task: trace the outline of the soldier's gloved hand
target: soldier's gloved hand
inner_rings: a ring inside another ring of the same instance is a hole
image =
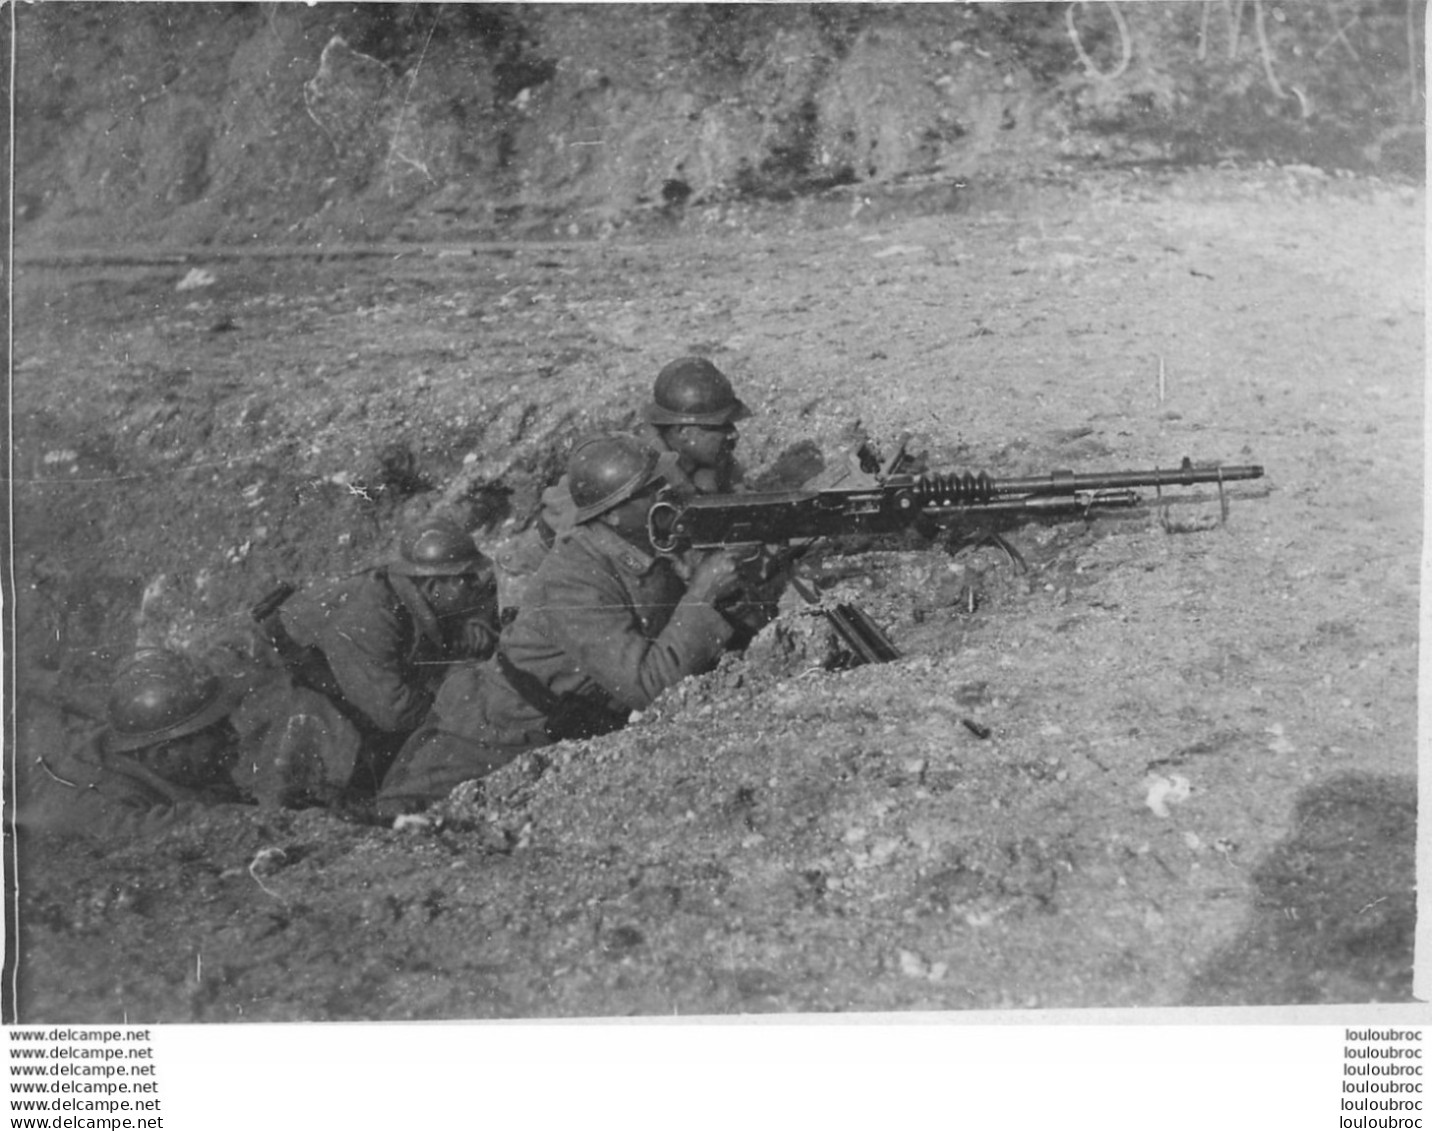
[[[490,657],[495,650],[498,642],[498,631],[495,625],[483,618],[472,618],[463,624],[459,644],[462,656],[466,659],[484,660]]]
[[[741,584],[740,569],[740,556],[735,550],[722,549],[710,552],[697,563],[688,585],[687,595],[700,602],[713,605],[737,591]]]

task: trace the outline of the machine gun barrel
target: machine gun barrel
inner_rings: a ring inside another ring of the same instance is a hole
[[[1188,486],[1261,478],[1264,472],[1260,465],[1196,467],[1186,457],[1178,468],[1085,473],[1060,470],[1037,476],[996,479],[985,474],[945,475],[933,474],[909,478],[910,485],[923,507],[939,506],[950,507],[989,502],[999,497],[1012,495],[1038,497],[1067,496],[1083,492],[1128,489],[1145,486]]]
[[[1132,470],[1101,473],[1075,473],[1059,470],[1043,476],[995,480],[999,493],[1026,493],[1039,495],[1066,494],[1080,491],[1155,486],[1185,486],[1261,478],[1265,472],[1261,465],[1239,465],[1196,468],[1186,458],[1179,469]]]

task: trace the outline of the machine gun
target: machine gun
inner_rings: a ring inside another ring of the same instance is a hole
[[[659,497],[648,513],[648,536],[657,552],[671,557],[686,550],[749,549],[749,560],[760,560],[772,544],[788,547],[777,556],[782,570],[815,541],[827,537],[895,534],[911,529],[931,540],[953,525],[980,516],[1037,517],[1135,506],[1141,501],[1135,487],[1154,487],[1162,500],[1163,487],[1217,484],[1220,502],[1220,521],[1227,521],[1226,482],[1262,478],[1264,471],[1259,465],[1195,467],[1186,456],[1178,468],[1087,473],[1060,470],[1037,476],[998,478],[985,474],[899,473],[904,456],[903,442],[897,455],[886,465],[866,449],[857,454],[861,464],[856,484],[787,491],[695,496],[690,498]],[[792,585],[807,604],[818,605],[855,664],[881,662],[900,657],[898,649],[867,615],[853,604],[824,608],[815,592],[792,575]],[[997,533],[984,535],[1007,551],[1012,561],[1023,567],[1023,557]],[[1165,530],[1173,529],[1164,515]]]
[[[1016,515],[1030,517],[1138,505],[1137,487],[1166,487],[1217,484],[1224,519],[1227,515],[1226,482],[1262,478],[1264,471],[1259,465],[1195,467],[1187,457],[1178,468],[1085,473],[1062,470],[1035,476],[996,479],[985,473],[915,475],[878,472],[856,486],[658,499],[648,514],[648,532],[653,546],[662,554],[736,547],[753,547],[854,534],[883,535],[911,529],[930,538],[954,523],[979,516]]]

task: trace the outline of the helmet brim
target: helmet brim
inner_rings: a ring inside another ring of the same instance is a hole
[[[706,413],[680,413],[674,412],[654,402],[648,404],[643,411],[644,419],[650,424],[658,426],[687,425],[718,426],[730,424],[747,418],[752,415],[749,409],[738,397],[730,404],[717,411]]]
[[[399,558],[383,563],[388,573],[411,577],[438,577],[491,574],[493,570],[492,562],[483,555],[458,565],[451,563],[415,563]]]
[[[243,689],[225,684],[211,702],[188,719],[161,729],[143,734],[122,735],[112,729],[107,730],[101,740],[101,747],[105,754],[130,752],[197,733],[227,717],[237,708],[243,696]]]

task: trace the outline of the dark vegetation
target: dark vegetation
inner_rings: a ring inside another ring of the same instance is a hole
[[[1296,162],[1363,173],[1420,177],[1423,164],[1423,7],[1409,0],[1338,0],[1280,5],[1269,0],[1194,0],[1152,4],[768,5],[236,4],[32,5],[18,11],[17,208],[21,239],[231,241],[291,234],[348,238],[480,233],[503,227],[620,225],[647,208],[679,209],[932,177],[967,181],[1098,163]]]

